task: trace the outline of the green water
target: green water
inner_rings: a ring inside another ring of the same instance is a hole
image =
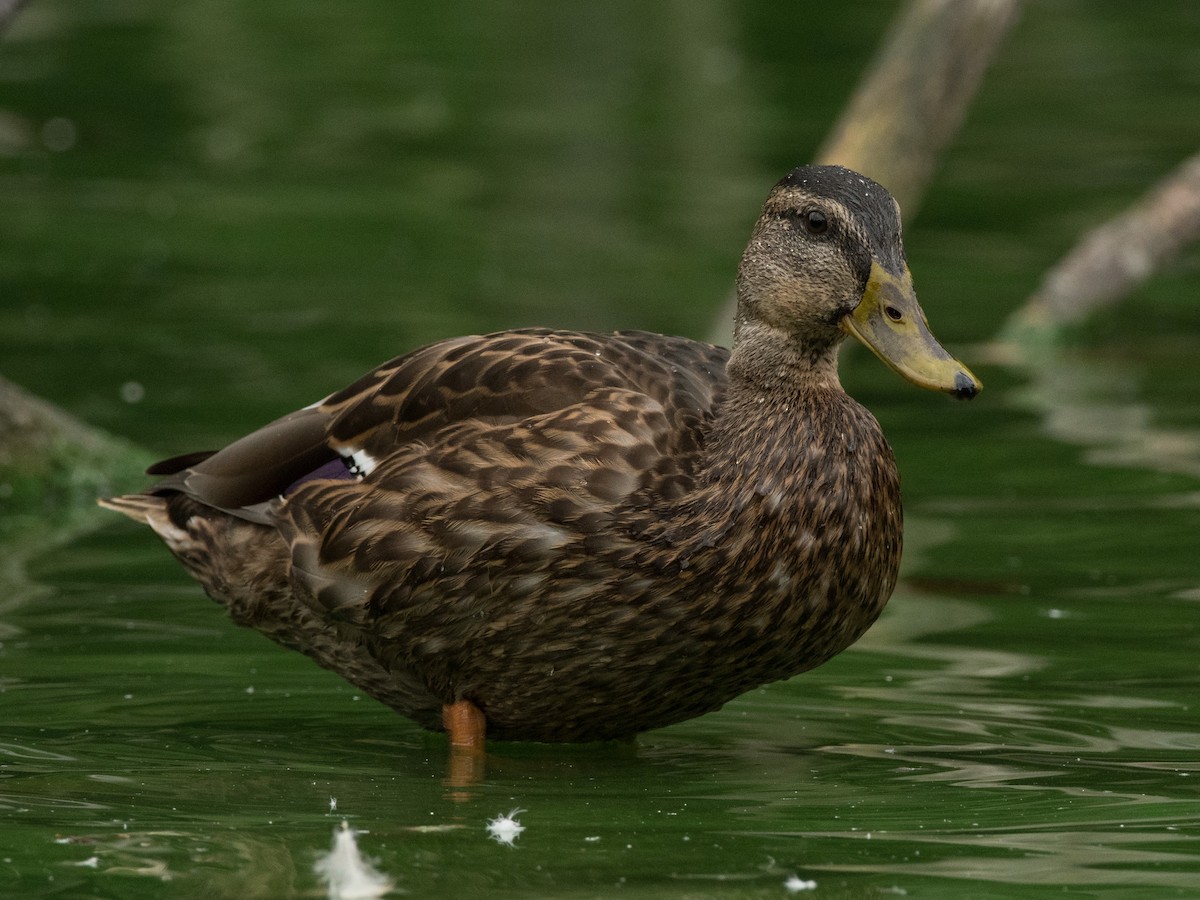
[[[854,648],[812,674],[753,692],[714,714],[610,747],[495,746],[479,784],[448,785],[446,746],[301,658],[229,623],[146,532],[114,519],[59,544],[36,528],[57,511],[0,508],[7,542],[0,572],[0,897],[285,897],[323,894],[312,865],[343,818],[362,831],[360,846],[408,897],[787,897],[789,876],[817,882],[813,897],[1200,896],[1200,386],[1195,252],[1054,356],[1031,368],[1005,364],[986,343],[1080,231],[1116,212],[1198,145],[1200,7],[1191,2],[1031,1],[906,237],[910,262],[933,329],[983,377],[987,391],[969,406],[911,389],[862,352],[845,358],[845,384],[882,420],[904,472],[908,526],[904,578],[883,620]],[[530,324],[707,334],[766,188],[818,144],[894,11],[894,4],[566,3],[361,4],[33,0],[0,45],[0,372],[84,419],[164,455],[218,444],[347,382],[381,360],[439,336]],[[488,839],[486,821],[518,807],[525,830],[511,849]]]

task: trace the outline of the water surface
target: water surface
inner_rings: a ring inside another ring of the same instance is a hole
[[[379,867],[409,896],[781,897],[810,880],[818,897],[1194,896],[1200,892],[1200,740],[1196,538],[1200,509],[1200,416],[1194,255],[1036,367],[1004,365],[986,342],[1081,230],[1118,210],[1196,146],[1198,8],[1189,3],[1031,3],[908,234],[909,259],[933,329],[983,377],[988,389],[970,406],[910,389],[862,352],[845,358],[845,384],[882,420],[904,472],[908,526],[903,582],[883,619],[855,648],[813,673],[750,693],[718,713],[611,746],[496,745],[479,784],[448,784],[445,745],[301,658],[229,623],[148,534],[121,520],[66,537],[50,528],[57,510],[6,509],[0,592],[0,894],[27,897],[319,897],[313,865],[344,818]],[[164,455],[218,444],[347,382],[380,361],[435,337],[529,324],[707,333],[766,188],[818,144],[894,11],[890,2],[779,12],[773,3],[618,4],[463,4],[450,12],[376,2],[338,13],[319,3],[32,2],[0,48],[0,371],[85,419]],[[486,821],[516,808],[525,830],[510,848],[488,839]]]

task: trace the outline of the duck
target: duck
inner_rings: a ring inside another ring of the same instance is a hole
[[[915,294],[903,246],[899,206],[883,186],[842,166],[801,166],[772,187],[738,266],[733,347],[640,331],[593,332],[526,328],[442,340],[387,361],[345,388],[213,451],[175,456],[148,469],[158,480],[141,493],[104,498],[99,503],[149,526],[232,620],[302,654],[426,729],[447,732],[451,748],[482,749],[487,741],[583,742],[619,739],[709,713],[749,690],[813,669],[853,644],[879,616],[896,586],[903,542],[900,481],[893,453],[874,416],[845,392],[838,377],[838,349],[847,336],[867,345],[891,370],[917,386],[966,399],[980,392],[981,382],[934,338]]]

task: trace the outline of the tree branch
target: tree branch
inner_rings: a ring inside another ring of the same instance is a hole
[[[76,509],[90,510],[95,496],[119,486],[140,484],[141,471],[150,459],[148,452],[79,421],[56,407],[0,377],[0,511],[0,538],[8,538],[24,528],[18,520],[23,514],[39,521],[73,515]]]
[[[0,0],[0,33],[2,33],[11,22],[20,7],[24,4],[25,0]]]
[[[1023,307],[1011,316],[1004,334],[1013,339],[1052,333],[1081,321],[1096,310],[1112,306],[1177,257],[1184,248],[1200,239],[1200,152],[1185,161],[1132,206],[1087,234],[1047,275]]]
[[[844,165],[871,177],[889,189],[899,202],[908,221],[914,216],[941,152],[958,129],[985,73],[1002,41],[1019,16],[1022,0],[911,0],[891,26],[874,61],[817,156],[820,162]]]

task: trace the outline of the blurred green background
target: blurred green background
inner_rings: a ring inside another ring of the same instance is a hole
[[[435,13],[420,4],[291,2],[158,4],[124,0],[33,0],[0,44],[0,355],[4,374],[100,425],[165,450],[227,438],[411,346],[454,333],[535,324],[588,328],[636,327],[703,336],[729,285],[746,235],[770,183],[812,155],[865,67],[898,4],[661,3],[459,3]],[[907,236],[918,288],[935,329],[950,343],[989,337],[1081,231],[1115,213],[1196,147],[1200,14],[1193,2],[1161,2],[1138,9],[1121,2],[1031,2],[986,82]],[[1193,308],[1151,288],[1155,317],[1186,317]],[[135,410],[120,389],[131,381],[145,389]]]
[[[1191,896],[1200,889],[1196,630],[1200,393],[1196,248],[1034,371],[1007,365],[985,344],[1082,232],[1116,214],[1200,144],[1200,6],[1192,0],[1030,0],[905,234],[917,290],[935,333],[982,376],[988,389],[969,407],[910,389],[864,353],[846,354],[845,384],[879,416],[902,464],[908,520],[905,578],[885,618],[858,647],[814,673],[755,692],[714,715],[647,735],[628,748],[500,747],[482,784],[464,794],[443,785],[445,745],[306,662],[227,622],[148,534],[116,521],[0,576],[0,894],[35,897],[276,897],[320,893],[310,865],[341,815],[370,832],[361,843],[411,895],[782,897],[790,873],[819,882],[815,896]],[[0,373],[91,423],[162,455],[216,446],[345,384],[382,360],[436,338],[526,324],[709,335],[759,205],[775,179],[811,157],[849,96],[899,4],[736,2],[407,2],[30,0],[0,42]],[[484,821],[524,806],[517,851],[488,842]]]

